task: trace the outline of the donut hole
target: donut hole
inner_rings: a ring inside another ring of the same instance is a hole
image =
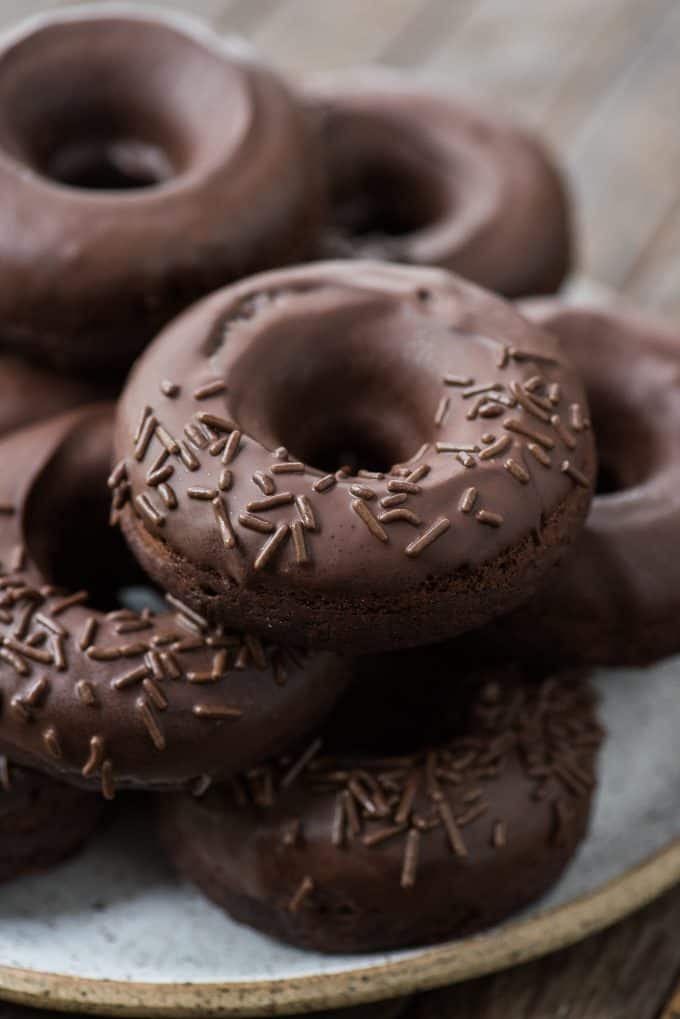
[[[133,599],[143,600],[142,589],[147,590],[150,585],[117,528],[109,527],[110,495],[106,482],[110,464],[110,442],[111,420],[106,416],[84,435],[79,434],[64,444],[58,454],[47,464],[31,491],[25,514],[26,551],[47,582],[67,591],[88,590],[90,606],[103,611],[110,611],[127,604],[127,592],[134,591]]]
[[[214,165],[241,135],[248,116],[248,98],[239,74],[220,53],[165,23],[122,16],[103,16],[52,22],[20,39],[0,56],[0,147],[50,183],[75,190],[129,192],[157,188],[188,172]],[[205,124],[217,124],[220,128],[207,132]]]
[[[595,491],[598,496],[605,497],[618,494],[644,483],[654,471],[656,439],[646,419],[635,404],[626,402],[624,393],[589,389],[588,394],[597,452],[598,466]]]
[[[61,146],[47,156],[44,172],[51,180],[72,187],[90,190],[127,190],[154,186],[170,179],[175,171],[166,153],[156,145],[137,140],[116,138],[76,139],[71,143]]]
[[[271,450],[284,446],[291,457],[324,474],[348,466],[353,474],[360,470],[387,472],[393,465],[409,460],[432,435],[432,410],[439,398],[439,378],[421,362],[408,344],[394,344],[389,318],[367,310],[359,325],[353,308],[334,309],[332,321],[308,318],[297,320],[294,334],[281,337],[279,329],[262,329],[257,342],[251,342],[230,371],[230,406],[243,430]]]
[[[388,472],[392,465],[405,458],[403,454],[406,448],[397,434],[384,432],[380,434],[369,433],[370,421],[363,422],[358,414],[352,421],[346,416],[338,416],[328,421],[319,422],[320,428],[316,435],[288,433],[292,439],[290,448],[296,451],[295,456],[324,473],[332,473],[342,468],[354,476],[360,470],[372,472]],[[408,446],[409,454],[414,452],[413,447]]]
[[[425,229],[434,224],[445,214],[451,199],[436,170],[436,160],[423,149],[422,139],[403,139],[403,128],[386,117],[372,117],[355,112],[350,117],[339,114],[331,116],[327,131],[330,170],[331,230],[338,238],[355,239],[361,242],[401,237]]]

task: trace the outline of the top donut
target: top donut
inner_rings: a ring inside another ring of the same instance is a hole
[[[210,296],[167,328],[137,363],[119,404],[116,443],[122,526],[139,560],[157,581],[210,618],[247,626],[294,643],[356,651],[427,643],[457,634],[526,599],[580,527],[590,501],[595,457],[584,391],[555,338],[523,319],[507,303],[443,271],[341,261],[264,274]]]
[[[330,215],[322,246],[327,257],[370,257],[412,264],[444,267],[510,297],[554,291],[568,271],[571,260],[571,227],[567,197],[560,173],[541,144],[507,118],[500,118],[418,83],[413,79],[381,68],[346,73],[316,74],[303,79],[303,93],[320,128],[330,192]]]
[[[132,6],[83,7],[30,20],[0,39],[0,293],[0,338],[4,346],[87,371],[127,367],[132,359],[165,322],[196,298],[229,281],[267,267],[300,260],[315,242],[321,211],[321,182],[305,117],[277,76],[257,64],[245,49],[237,49],[188,19]]]

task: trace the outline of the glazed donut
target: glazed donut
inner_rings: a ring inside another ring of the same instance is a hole
[[[584,835],[589,815],[601,730],[596,719],[591,689],[585,678],[566,675],[536,681],[512,665],[450,682],[457,663],[447,651],[444,681],[431,685],[430,664],[439,649],[420,649],[371,663],[371,683],[356,683],[317,740],[302,752],[262,766],[200,798],[179,795],[159,798],[163,841],[178,870],[236,919],[301,947],[331,952],[371,951],[422,944],[473,933],[494,923],[541,895],[560,875]],[[412,724],[414,704],[420,722],[426,710],[436,733]]]
[[[152,9],[93,5],[31,19],[0,40],[0,344],[23,352],[32,351],[68,367],[90,370],[126,365],[167,320],[200,295],[255,270],[299,260],[316,241],[321,213],[321,176],[305,117],[280,80],[241,50],[191,20]]]
[[[0,435],[21,427],[56,415],[67,410],[98,401],[109,399],[115,394],[116,387],[112,385],[97,384],[78,377],[56,374],[37,364],[11,354],[0,354]]]
[[[602,308],[571,307],[555,301],[526,302],[524,309],[537,323],[556,334],[584,380],[592,413],[600,468],[598,487],[584,531],[557,571],[548,576],[535,599],[481,635],[485,647],[495,645],[498,652],[537,656],[546,661],[619,665],[646,665],[680,650],[680,561],[677,554],[680,537],[680,332],[646,314],[641,314],[620,300]]]
[[[102,816],[103,800],[91,792],[74,788],[50,777],[28,769],[9,765],[6,758],[0,756],[0,882],[5,882],[27,873],[46,869],[75,853],[96,828]]]
[[[329,180],[331,217],[324,239],[325,257],[367,257],[447,268],[506,296],[552,292],[559,286],[571,263],[571,235],[567,197],[558,171],[540,144],[512,123],[427,89],[404,74],[354,71],[350,74],[316,75],[307,80],[306,95],[319,122]]]
[[[587,418],[582,387],[555,340],[525,321],[503,301],[447,273],[367,262],[323,263],[261,275],[211,296],[171,325],[136,364],[119,403],[116,442],[124,532],[139,562],[158,583],[213,621],[246,627],[286,643],[359,652],[430,643],[469,629],[526,598],[581,525],[590,501],[594,464],[591,432],[569,423],[571,413]],[[171,489],[171,498],[156,485],[161,476]]]
[[[280,750],[326,714],[345,684],[346,665],[329,654],[310,656],[268,645],[256,638],[209,627],[199,615],[171,597],[169,612],[160,614],[118,607],[108,612],[114,591],[130,580],[119,532],[105,526],[109,499],[106,480],[111,459],[112,412],[109,405],[84,409],[13,434],[0,442],[0,684],[3,695],[0,717],[0,749],[12,759],[77,784],[101,787],[105,797],[112,797],[116,787],[165,787],[197,782],[202,788],[213,777],[222,777],[270,753],[274,743]]]

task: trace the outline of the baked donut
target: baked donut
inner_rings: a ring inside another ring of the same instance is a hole
[[[595,781],[595,763],[602,732],[596,720],[591,688],[583,677],[565,675],[536,680],[513,665],[451,681],[457,663],[448,650],[438,668],[445,682],[431,683],[430,664],[440,649],[420,649],[371,663],[371,683],[356,683],[320,736],[301,753],[264,765],[200,798],[180,795],[159,798],[163,841],[178,870],[237,920],[302,947],[335,953],[406,947],[471,934],[494,923],[541,895],[560,875],[585,833]]]
[[[594,463],[591,433],[571,426],[570,412],[587,418],[582,387],[554,339],[525,321],[505,302],[445,272],[368,262],[323,263],[261,275],[210,296],[166,329],[134,368],[119,403],[116,440],[122,528],[139,562],[158,583],[213,621],[246,627],[286,643],[358,652],[429,643],[467,630],[526,598],[581,525],[590,502]],[[170,500],[157,489],[158,469],[172,491]]]
[[[6,758],[0,756],[0,882],[5,882],[27,873],[46,869],[76,852],[97,827],[102,815],[103,800],[91,792],[74,788],[33,770],[9,765]]]
[[[63,375],[52,372],[42,366],[15,355],[0,352],[0,435],[79,406],[110,398],[115,395],[116,386],[95,383],[73,375]]]
[[[534,600],[481,634],[481,643],[501,655],[508,653],[537,656],[545,661],[618,665],[646,665],[680,650],[680,560],[677,553],[680,536],[680,331],[618,300],[602,308],[567,306],[559,301],[527,302],[522,309],[543,327],[556,334],[584,381],[592,414],[599,464],[598,488],[583,533],[558,569],[549,574]]]
[[[539,142],[510,122],[425,87],[405,74],[373,72],[319,75],[307,79],[305,93],[320,127],[330,192],[330,213],[323,244],[325,257],[367,257],[447,268],[508,297],[556,290],[571,265],[571,235],[569,211],[564,185],[554,164]]]
[[[104,797],[112,797],[116,787],[162,787],[196,783],[201,787],[269,754],[273,744],[280,750],[327,714],[345,683],[347,667],[330,654],[308,655],[268,645],[257,638],[209,627],[202,617],[171,597],[167,614],[121,608],[113,594],[132,579],[119,533],[106,526],[109,498],[106,480],[111,459],[112,413],[108,405],[77,411],[15,433],[0,442],[0,688],[3,694],[0,718],[0,749],[16,762],[31,766],[73,783],[101,787]]]
[[[321,214],[320,172],[306,118],[278,77],[255,62],[244,48],[229,44],[193,20],[156,11],[90,5],[29,20],[0,39],[0,345],[89,371],[127,365],[166,321],[199,296],[255,270],[300,260],[316,242]]]

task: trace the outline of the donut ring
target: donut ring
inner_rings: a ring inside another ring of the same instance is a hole
[[[95,830],[102,817],[103,800],[91,792],[74,788],[44,774],[7,764],[6,758],[0,758],[0,882],[5,882],[27,873],[44,870],[76,852]]]
[[[378,683],[384,696],[368,707],[362,695],[373,686],[359,683],[341,706],[341,725],[329,722],[331,750],[324,750],[321,737],[300,756],[269,763],[223,788],[215,788],[199,799],[183,796],[163,797],[160,805],[163,842],[178,869],[235,919],[305,948],[341,953],[412,946],[470,934],[495,923],[542,894],[560,875],[585,833],[595,783],[595,764],[602,731],[596,720],[591,688],[583,678],[566,675],[537,682],[510,666],[451,686],[451,675],[429,704],[431,721],[443,707],[454,734],[413,750],[412,740],[383,749],[381,727],[394,714],[393,689],[400,686],[398,656],[393,656]],[[373,723],[372,748],[355,750],[353,726],[343,726],[349,716]],[[419,649],[406,657],[428,684],[430,652]]]
[[[37,422],[83,405],[111,398],[115,393],[115,386],[99,384],[71,375],[58,375],[22,358],[9,354],[0,354],[0,436],[15,429]]]
[[[2,345],[85,370],[127,365],[164,323],[199,296],[255,270],[300,260],[316,241],[321,211],[319,169],[305,118],[280,80],[244,52],[190,19],[129,5],[90,6],[30,19],[0,40],[0,316]]]
[[[169,326],[134,368],[119,403],[116,442],[124,532],[140,564],[159,584],[213,620],[243,626],[287,643],[361,652],[427,643],[463,632],[528,597],[536,582],[579,528],[589,506],[594,464],[591,433],[569,426],[570,407],[586,418],[583,389],[553,338],[529,324],[501,300],[445,272],[372,263],[324,263],[262,275],[215,294]]]
[[[313,76],[307,80],[306,95],[319,120],[330,186],[331,216],[325,238],[325,257],[369,257],[420,265],[439,265],[509,297],[555,291],[568,271],[571,261],[571,233],[567,197],[558,171],[540,144],[513,124],[425,88],[404,74],[372,72]]]
[[[680,529],[680,334],[673,328],[618,301],[603,308],[573,307],[549,300],[524,304],[524,310],[537,322],[557,335],[584,380],[593,416],[603,493],[595,495],[583,533],[554,576],[548,576],[536,599],[493,626],[493,634],[484,634],[485,645],[496,644],[499,653],[518,652],[551,661],[617,665],[647,665],[680,650],[680,563],[677,552]]]
[[[195,780],[202,786],[268,754],[271,743],[281,748],[325,716],[345,683],[346,666],[330,655],[301,656],[219,628],[210,629],[201,617],[176,601],[176,611],[157,615],[122,608],[108,613],[89,604],[85,590],[56,588],[50,581],[57,575],[83,579],[89,570],[94,579],[120,574],[120,548],[106,544],[119,535],[105,526],[108,497],[106,477],[111,459],[112,408],[105,405],[75,412],[16,433],[0,442],[0,654],[0,748],[10,759],[77,784],[101,787],[105,797],[112,798],[116,787],[176,787]],[[92,565],[89,548],[98,550]]]

